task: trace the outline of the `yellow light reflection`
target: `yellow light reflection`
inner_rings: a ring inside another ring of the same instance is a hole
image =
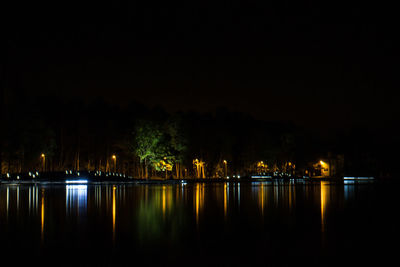
[[[321,181],[321,201],[320,199],[321,205],[321,231],[324,232],[325,230],[325,220],[326,214],[327,198],[329,193],[328,182],[324,181]]]
[[[227,214],[227,183],[224,183],[224,215],[226,218]]]
[[[196,186],[195,198],[195,202],[196,218],[196,223],[198,223],[199,217],[199,208],[200,202],[199,204],[200,200],[200,186],[198,183]]]
[[[113,186],[112,204],[112,208],[113,224],[113,241],[115,241],[115,228],[116,212],[116,186]]]
[[[259,201],[260,205],[261,213],[263,216],[264,208],[264,184],[261,184],[259,197]]]
[[[198,225],[199,219],[199,215],[203,207],[204,203],[204,184],[196,184],[195,191],[194,203],[195,209],[196,224]]]
[[[42,191],[41,204],[41,238],[42,242],[44,238],[44,221],[45,217],[44,204],[44,191]]]
[[[162,206],[163,218],[165,218],[166,204],[166,186],[163,186],[162,189]]]

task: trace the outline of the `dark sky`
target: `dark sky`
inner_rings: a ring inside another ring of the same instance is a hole
[[[123,105],[134,99],[148,105],[162,105],[169,111],[194,109],[200,111],[209,111],[220,105],[269,120],[291,120],[304,126],[336,129],[364,125],[377,129],[394,125],[398,112],[397,101],[392,92],[399,85],[394,72],[398,61],[394,41],[398,31],[394,23],[396,16],[394,7],[369,2],[331,1],[274,1],[270,4],[260,1],[186,1],[182,4],[172,4],[169,0],[164,2],[146,1],[146,6],[112,1],[106,4],[99,3],[63,2],[40,4],[35,1],[28,6],[15,3],[5,9],[7,14],[3,23],[6,27],[6,78],[8,87],[23,89],[32,94],[55,94],[67,97],[82,97],[89,100],[97,96],[102,96],[111,102]]]

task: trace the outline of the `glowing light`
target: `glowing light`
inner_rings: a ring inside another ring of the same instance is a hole
[[[272,176],[266,175],[255,175],[251,176],[251,178],[272,178]]]
[[[112,155],[112,157],[115,161],[116,158],[116,155]]]
[[[113,240],[115,243],[115,227],[116,211],[116,199],[115,194],[116,190],[116,186],[113,186],[112,204],[112,208],[113,224]]]
[[[43,242],[44,232],[44,220],[45,216],[44,205],[44,195],[42,190],[41,208],[41,238]]]
[[[87,190],[87,185],[67,185],[66,188],[68,190]]]
[[[224,216],[228,215],[227,214],[227,185],[228,184],[224,183]]]
[[[375,178],[373,177],[345,177],[342,179],[347,180],[371,180]]]
[[[41,154],[41,157],[44,158],[45,158],[45,154]]]
[[[165,216],[166,206],[166,186],[163,186],[162,189],[162,206],[163,216]]]
[[[326,214],[327,198],[329,193],[328,188],[328,183],[325,181],[321,181],[321,231],[324,232],[325,230],[325,220]]]
[[[84,184],[88,183],[88,180],[66,180],[65,183],[70,184]]]
[[[8,172],[7,174],[7,178],[10,178],[10,174]]]

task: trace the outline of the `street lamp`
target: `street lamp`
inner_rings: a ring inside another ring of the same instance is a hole
[[[46,157],[44,153],[42,153],[41,156],[42,160],[43,158],[42,165],[42,171],[45,172],[45,165]]]
[[[116,172],[116,155],[112,155],[112,159],[114,160],[114,172]]]
[[[225,168],[225,177],[227,177],[227,162],[228,161],[224,160],[223,161]]]

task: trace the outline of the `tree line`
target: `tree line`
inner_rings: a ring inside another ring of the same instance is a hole
[[[288,122],[276,122],[255,119],[247,114],[230,111],[224,108],[219,108],[210,113],[184,112],[169,113],[159,107],[150,108],[135,101],[124,107],[110,104],[100,98],[92,100],[88,103],[78,100],[67,100],[55,97],[34,97],[19,96],[11,100],[4,100],[2,117],[1,154],[1,173],[20,173],[34,170],[47,171],[83,170],[124,173],[133,177],[144,178],[156,176],[180,178],[184,177],[205,178],[273,171],[295,174],[307,168],[309,162],[328,151],[344,153],[350,161],[349,166],[354,169],[360,165],[369,168],[375,164],[373,172],[383,168],[379,161],[372,157],[373,164],[367,163],[371,156],[357,164],[361,154],[344,142],[336,141],[330,145],[305,134],[304,130]]]

